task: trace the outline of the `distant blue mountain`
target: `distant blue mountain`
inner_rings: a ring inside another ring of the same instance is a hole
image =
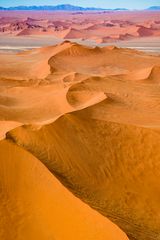
[[[84,8],[79,6],[75,6],[68,4],[62,4],[64,5],[50,6],[45,6],[47,5],[43,6],[20,6],[10,7],[6,8],[0,7],[0,10],[33,10],[35,11],[46,10],[63,11],[81,11],[98,10],[104,10],[106,9],[98,8]]]
[[[78,6],[74,6],[69,4],[62,4],[64,5],[50,6],[20,6],[4,8],[5,7],[0,7],[0,10],[10,10],[8,11],[16,10],[20,10],[24,11],[22,10],[29,11],[44,11],[42,10],[51,11],[94,11],[111,10],[120,11],[129,10],[124,8],[110,9],[98,8],[90,7],[86,7],[86,8]]]
[[[111,10],[118,11],[128,11],[130,9],[122,8],[116,8]]]
[[[147,10],[154,11],[160,11],[160,6],[152,6],[147,9]]]

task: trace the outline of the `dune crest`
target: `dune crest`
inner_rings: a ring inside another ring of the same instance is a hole
[[[13,219],[19,219],[18,214],[30,217],[40,226],[44,224],[44,228],[37,234],[35,225],[31,226],[29,234],[40,239],[50,236],[58,240],[64,239],[75,239],[75,232],[79,231],[76,239],[117,239],[127,239],[126,235],[110,222],[107,217],[118,226],[128,235],[129,239],[144,240],[154,240],[160,238],[160,216],[156,213],[160,211],[159,198],[159,160],[160,154],[159,150],[160,140],[159,130],[160,126],[160,96],[159,75],[160,57],[149,55],[134,50],[117,48],[113,46],[107,47],[89,47],[67,41],[63,43],[49,47],[33,50],[19,54],[3,54],[0,59],[0,115],[0,149],[4,171],[2,170],[1,178],[2,183],[10,193],[13,187],[12,181],[7,174],[3,176],[9,163],[9,175],[14,165],[18,166],[12,173],[16,174],[19,167],[20,189],[18,193],[20,204],[13,214]],[[34,180],[41,183],[37,195],[42,200],[36,208],[34,201],[36,197],[27,192],[30,187],[34,188]],[[31,220],[22,218],[24,222],[17,223],[14,234],[24,233]],[[61,219],[52,201],[56,204],[60,197],[65,216]],[[41,219],[35,219],[29,207],[26,214],[22,211],[28,204],[33,207],[36,215]],[[74,231],[71,231],[67,218],[72,220],[75,225]],[[74,207],[78,209],[75,222],[73,214],[69,216]],[[72,193],[89,205],[91,209],[70,193],[64,186],[69,189]],[[20,170],[25,168],[30,169],[23,175]],[[65,229],[65,238],[60,230],[60,226]],[[48,223],[49,229],[48,234],[44,230]],[[29,173],[31,168],[33,170],[31,179]],[[23,184],[26,184],[28,188],[23,190]],[[58,183],[55,177],[59,179],[63,186]],[[44,187],[48,189],[43,196]],[[54,193],[54,187],[57,189],[58,193]],[[4,205],[1,210],[7,211]],[[63,198],[68,198],[67,204]],[[27,200],[23,199],[27,193]],[[19,231],[17,226],[22,226]],[[9,220],[5,219],[3,224]]]

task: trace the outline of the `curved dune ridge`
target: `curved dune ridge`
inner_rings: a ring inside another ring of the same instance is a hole
[[[122,49],[112,46],[100,48],[82,46],[76,43],[66,42],[52,47],[46,47],[17,54],[7,54],[1,55],[0,62],[0,157],[1,162],[0,177],[0,198],[2,202],[0,213],[0,239],[57,239],[115,240],[128,239],[145,240],[156,240],[160,238],[160,197],[159,180],[160,172],[159,157],[160,137],[159,133],[160,119],[160,87],[159,83],[160,63],[160,57],[149,55],[134,50]],[[117,227],[118,225],[124,233]]]
[[[0,210],[0,238],[3,239],[17,240],[28,239],[38,239],[43,240],[48,239],[59,240],[68,239],[72,240],[76,239],[80,240],[85,239],[93,240],[94,239],[107,239],[116,240],[118,235],[119,239],[127,240],[127,237],[113,224],[94,210],[90,209],[87,205],[74,196],[58,182],[48,170],[32,155],[23,149],[7,140],[0,142],[1,167],[0,172],[0,181],[2,184],[2,188],[0,194],[1,203]]]

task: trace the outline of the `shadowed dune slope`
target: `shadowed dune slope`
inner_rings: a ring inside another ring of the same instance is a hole
[[[101,48],[93,48],[66,41],[62,44],[30,51],[16,55],[5,55],[0,58],[0,62],[4,61],[0,68],[0,135],[1,139],[0,146],[0,158],[4,169],[0,175],[2,184],[6,186],[3,193],[4,205],[1,210],[6,209],[5,202],[6,197],[13,207],[16,197],[20,198],[20,204],[14,209],[12,218],[20,221],[14,228],[14,234],[21,234],[31,224],[29,234],[37,235],[41,239],[48,234],[56,239],[75,239],[75,231],[78,231],[76,239],[117,239],[125,239],[125,235],[107,220],[108,218],[118,226],[128,235],[129,239],[144,240],[158,240],[160,236],[160,190],[159,186],[160,168],[159,160],[160,156],[160,96],[159,75],[160,57],[149,55],[133,50],[117,48],[113,46]],[[72,211],[71,220],[76,225],[72,232],[68,222],[68,213]],[[92,208],[99,212],[98,214],[79,200],[80,198]],[[57,212],[61,204],[66,210]],[[69,190],[79,198],[78,200],[67,191]],[[78,213],[73,213],[74,207],[79,209]],[[55,176],[67,189],[55,180]],[[34,227],[42,230],[37,233]],[[20,182],[16,177],[20,173]],[[17,66],[22,66],[19,72]],[[64,231],[59,231],[60,226]],[[61,237],[64,232],[66,237]],[[37,190],[37,182],[40,183]],[[49,228],[46,234],[45,228]],[[19,182],[18,188],[14,189]],[[82,218],[87,220],[83,223]],[[27,213],[23,214],[25,208]],[[9,169],[7,174],[5,169]],[[107,218],[102,217],[99,213]]]

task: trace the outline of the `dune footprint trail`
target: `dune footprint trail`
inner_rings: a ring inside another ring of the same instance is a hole
[[[2,217],[0,223],[1,235],[3,239],[36,239],[71,239],[102,240],[127,239],[146,240],[156,240],[160,238],[160,190],[159,186],[160,166],[159,162],[160,156],[160,136],[159,132],[160,120],[160,87],[159,83],[160,57],[148,55],[134,50],[117,48],[113,46],[101,48],[96,48],[87,47],[66,41],[62,44],[17,54],[4,54],[0,59],[0,81],[0,150],[1,170],[0,177],[2,206],[0,213]],[[5,231],[8,222],[12,223],[9,231]],[[62,186],[55,178],[61,181]],[[112,224],[109,219],[117,225]],[[124,233],[119,228],[123,229]]]

